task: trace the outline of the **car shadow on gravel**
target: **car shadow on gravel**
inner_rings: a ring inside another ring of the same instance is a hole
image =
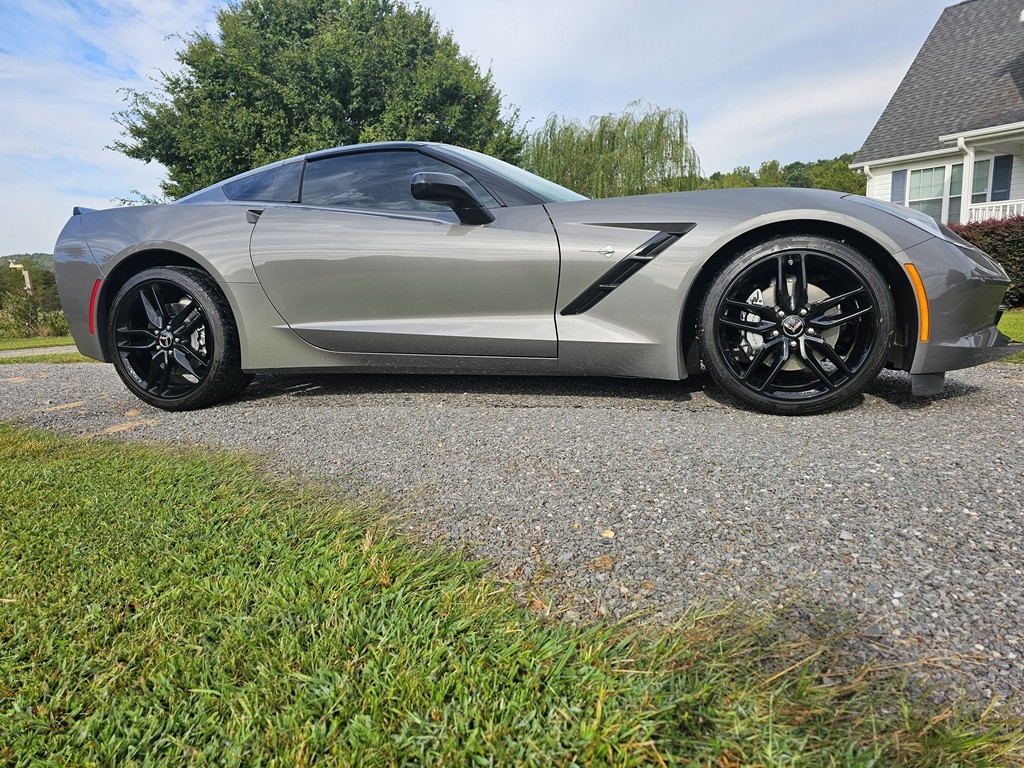
[[[980,388],[947,377],[944,389],[941,394],[932,396],[913,396],[911,375],[903,372],[883,371],[875,381],[865,390],[865,394],[877,397],[902,410],[921,410],[932,406],[935,402],[958,399],[978,392]]]
[[[538,400],[605,399],[627,401],[646,401],[670,404],[686,403],[702,393],[706,379],[702,375],[681,381],[592,377],[565,377],[405,374],[264,374],[257,377],[240,399],[248,402],[285,396],[299,398],[362,396],[386,397],[391,396],[426,395],[521,399],[524,407],[533,404]]]
[[[237,401],[254,403],[282,398],[402,397],[431,395],[446,398],[473,398],[508,407],[568,405],[575,399],[598,400],[626,404],[641,402],[652,404],[747,410],[746,406],[722,390],[705,374],[696,375],[682,381],[599,377],[342,373],[338,374],[260,374]],[[829,411],[843,412],[865,406],[865,395],[880,399],[901,410],[922,410],[939,401],[962,398],[978,391],[978,387],[949,378],[942,395],[923,397],[912,396],[910,375],[903,372],[885,371],[862,394]]]

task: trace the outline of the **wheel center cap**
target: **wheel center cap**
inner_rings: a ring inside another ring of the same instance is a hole
[[[157,342],[160,348],[165,349],[170,349],[173,345],[174,339],[173,335],[170,331],[164,330],[158,335]]]
[[[781,324],[783,330],[786,335],[794,338],[799,336],[804,332],[805,322],[801,317],[794,315],[790,315],[783,320]]]

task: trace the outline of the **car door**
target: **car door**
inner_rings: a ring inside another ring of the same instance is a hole
[[[249,249],[256,273],[271,302],[297,335],[316,346],[337,352],[521,357],[557,357],[554,313],[560,256],[553,226],[542,205],[503,208],[469,175],[412,148],[343,153],[309,161],[304,174],[301,203],[260,206]],[[419,171],[454,173],[470,185],[496,218],[488,225],[463,225],[450,208],[414,199],[410,192],[410,176]]]

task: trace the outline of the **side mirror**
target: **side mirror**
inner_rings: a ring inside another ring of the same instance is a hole
[[[452,208],[462,223],[472,225],[483,225],[494,221],[495,217],[483,204],[468,185],[453,174],[434,172],[417,172],[411,176],[411,194],[415,199],[440,204]]]

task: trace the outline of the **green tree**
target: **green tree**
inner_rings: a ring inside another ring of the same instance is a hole
[[[746,188],[757,186],[758,176],[747,166],[739,166],[729,173],[715,172],[701,184],[702,188],[717,189]]]
[[[866,190],[866,177],[848,167],[855,154],[849,153],[835,158],[819,160],[811,163],[794,162],[782,167],[777,160],[763,162],[756,173],[747,166],[741,166],[728,173],[716,172],[702,182],[702,187],[711,189],[753,187],[803,187],[838,191],[864,195]]]
[[[820,189],[826,189],[863,195],[866,193],[866,177],[860,173],[848,168],[854,157],[854,153],[848,153],[829,160],[820,160],[808,167],[812,187]]]
[[[693,189],[700,184],[699,158],[689,141],[687,119],[682,111],[649,107],[641,112],[638,102],[633,102],[621,113],[591,117],[586,125],[576,120],[550,115],[543,127],[527,138],[522,165],[529,170],[588,196],[596,198]]]
[[[475,62],[461,53],[450,32],[442,33],[429,10],[397,0],[241,0],[217,12],[219,33],[193,32],[176,55],[181,71],[160,73],[157,93],[126,90],[127,108],[115,114],[123,135],[112,147],[130,157],[164,164],[169,176],[161,185],[165,195],[178,197],[253,167],[307,151],[363,141],[392,140],[429,140],[453,143],[493,154],[507,160],[518,160],[525,138],[516,109],[504,115],[501,96],[489,71],[483,74]]]
[[[757,185],[764,187],[778,187],[787,186],[787,175],[785,171],[777,160],[770,160],[762,163],[757,172]]]

